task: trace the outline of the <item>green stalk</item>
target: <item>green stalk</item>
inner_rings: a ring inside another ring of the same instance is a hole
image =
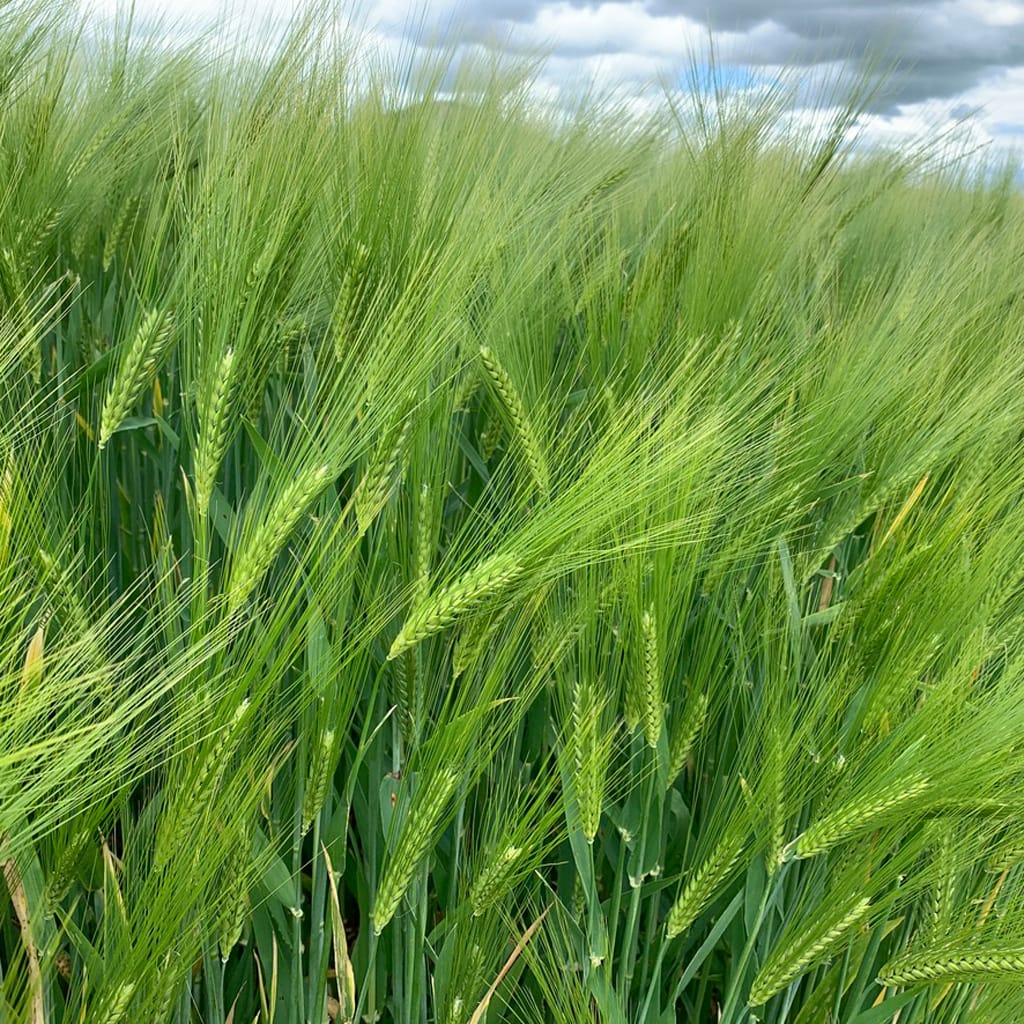
[[[782,887],[789,865],[794,862],[790,861],[783,864],[776,874],[773,884],[765,887],[755,920],[741,954],[732,973],[732,982],[722,1010],[721,1024],[731,1024],[741,998],[741,985],[747,965],[751,957],[769,906],[774,901]]]
[[[326,972],[328,961],[326,945],[327,895],[327,880],[321,845],[321,824],[325,808],[321,807],[313,820],[312,838],[314,853],[311,866],[310,924],[309,977],[309,990],[307,994],[308,1018],[312,1024],[323,1020],[327,986]]]
[[[621,898],[626,868],[627,845],[620,833],[619,838],[619,851],[614,879],[615,884],[611,897],[609,916],[609,947],[613,952],[616,948],[616,942],[620,912]]]
[[[293,906],[301,911],[304,902],[301,883],[302,865],[302,808],[304,800],[305,774],[302,770],[296,770],[296,799],[292,814],[291,871],[293,883]],[[293,913],[291,924],[293,949],[291,1011],[297,1020],[305,1020],[305,995],[302,982],[303,976],[302,951],[302,917]],[[306,730],[300,745],[302,755],[297,763],[297,767],[308,763],[308,745],[305,740]]]
[[[650,809],[654,799],[654,788],[657,783],[656,763],[644,778],[641,818],[641,830],[638,863],[641,874],[639,884],[632,888],[627,916],[625,932],[623,937],[621,986],[624,990],[629,988],[634,972],[638,939],[637,928],[643,895],[643,880],[642,875],[646,861],[646,851]],[[650,751],[650,757],[657,758],[657,750],[652,750],[645,745],[643,751]],[[648,755],[644,753],[643,757],[645,761]]]

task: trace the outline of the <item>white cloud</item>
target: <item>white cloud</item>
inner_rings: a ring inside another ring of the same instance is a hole
[[[707,53],[707,16],[728,28],[714,33],[714,47],[722,65],[747,65],[760,77],[772,77],[792,59],[810,95],[841,68],[851,73],[876,29],[898,26],[904,34],[888,38],[894,56],[902,52],[904,61],[891,80],[888,109],[880,108],[862,118],[865,136],[887,143],[952,128],[967,108],[980,108],[963,132],[976,144],[1005,149],[1024,143],[1024,0],[859,0],[855,3],[833,0],[683,0],[357,0],[340,8],[366,29],[362,44],[392,55],[413,45],[426,54],[431,40],[446,36],[523,52],[541,50],[551,54],[537,85],[538,94],[554,95],[584,79],[636,99],[635,108],[647,110],[657,89],[646,88],[664,77],[681,81],[692,57]],[[135,0],[139,17],[159,17],[175,39],[212,26],[222,17],[254,36],[262,22],[276,32],[303,4],[303,0]],[[117,0],[92,0],[91,9],[109,15],[117,6]]]

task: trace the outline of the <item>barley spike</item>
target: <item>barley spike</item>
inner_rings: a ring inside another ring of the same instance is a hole
[[[513,554],[500,553],[488,558],[423,603],[410,614],[393,643],[387,658],[392,660],[421,641],[441,631],[451,624],[462,614],[485,598],[501,591],[518,578],[524,568]]]
[[[807,858],[824,852],[860,831],[863,827],[926,791],[931,783],[922,777],[909,785],[904,784],[892,787],[875,799],[857,802],[825,816],[806,830],[783,851],[787,858],[791,855],[799,859]]]
[[[866,916],[871,906],[870,899],[864,898],[823,933],[809,936],[801,934],[795,942],[771,955],[754,979],[749,996],[749,1006],[760,1006],[795,980],[814,963],[828,953],[839,939]]]
[[[984,950],[960,949],[948,949],[897,958],[885,965],[879,974],[878,983],[891,986],[909,986],[936,981],[951,982],[967,981],[981,978],[1017,980],[1024,974],[1024,946],[1015,945]]]
[[[667,920],[667,937],[671,939],[685,931],[696,919],[709,903],[720,885],[726,881],[740,857],[746,844],[745,840],[726,837],[694,873],[670,910]]]
[[[372,918],[374,934],[379,935],[393,917],[410,884],[417,868],[436,839],[435,833],[450,798],[458,784],[459,774],[453,767],[441,770],[436,778],[427,780],[418,795],[419,799],[412,808],[403,828],[397,844],[385,867],[382,879],[377,892]]]
[[[520,395],[507,371],[490,348],[485,346],[480,349],[481,360],[504,407],[516,438],[522,450],[523,456],[535,485],[542,496],[548,496],[550,488],[549,470],[537,436]]]

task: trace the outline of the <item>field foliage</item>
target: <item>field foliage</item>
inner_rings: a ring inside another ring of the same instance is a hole
[[[1024,220],[1012,173],[980,168],[933,144],[890,155],[850,145],[864,90],[808,126],[792,117],[787,83],[740,95],[701,73],[644,119],[599,96],[551,111],[535,102],[531,63],[376,58],[317,9],[272,48],[207,39],[173,49],[125,19],[103,30],[64,5],[0,3],[0,1022],[71,1024],[380,1021],[401,1024],[938,1023],[1024,1020],[1024,293]]]

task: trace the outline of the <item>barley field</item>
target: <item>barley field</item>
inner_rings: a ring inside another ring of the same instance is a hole
[[[893,154],[856,144],[856,118],[869,86],[823,111],[815,131],[793,117],[790,85],[737,94],[704,76],[642,117],[595,93],[556,111],[535,101],[533,62],[374,59],[318,8],[264,50],[208,38],[172,49],[123,20],[103,30],[60,2],[14,0],[0,13],[0,1024],[373,1024],[939,1024],[1024,1021],[1024,208],[1012,167],[962,157],[940,139]]]

